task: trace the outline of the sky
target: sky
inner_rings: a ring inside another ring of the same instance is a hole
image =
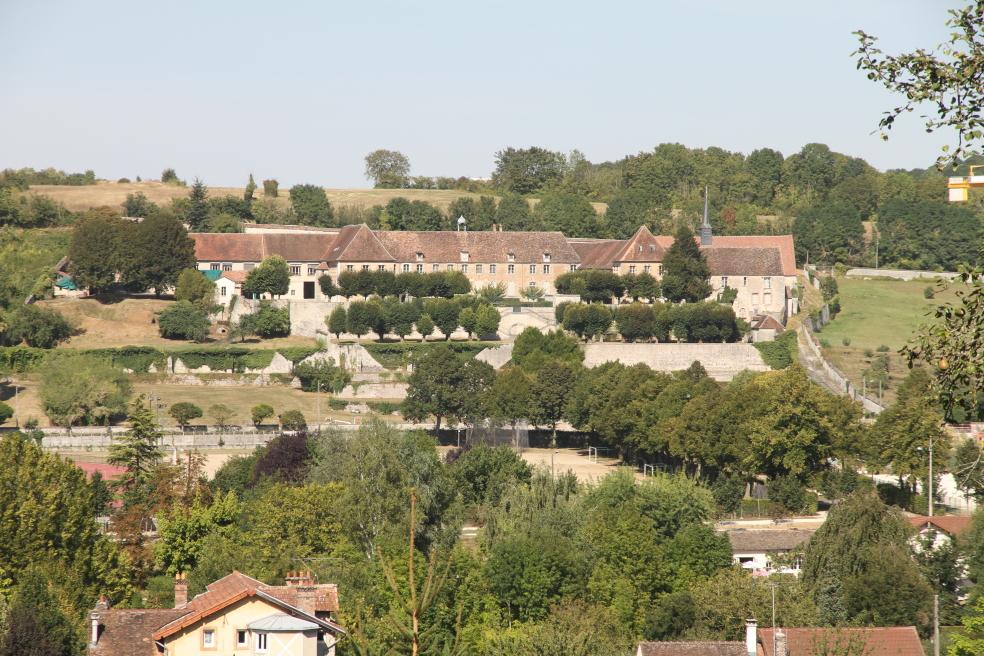
[[[276,177],[283,186],[307,182],[331,188],[366,186],[363,157],[376,148],[398,149],[409,157],[414,175],[488,177],[493,169],[496,150],[537,145],[562,152],[579,149],[593,162],[614,160],[667,142],[744,152],[768,146],[790,155],[812,141],[864,159],[879,169],[926,167],[933,163],[948,134],[927,134],[917,113],[903,116],[886,143],[874,132],[881,114],[899,100],[855,69],[856,29],[879,36],[881,48],[890,54],[933,46],[947,38],[947,10],[963,3],[946,0],[638,0],[309,1],[0,0],[0,166],[94,170],[101,178],[156,178],[169,166],[185,179],[200,178],[212,186],[243,185],[250,171],[259,179]]]

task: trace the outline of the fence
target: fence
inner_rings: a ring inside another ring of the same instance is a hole
[[[838,388],[840,393],[860,402],[866,412],[877,414],[882,412],[886,408],[877,402],[861,394],[849,379],[825,359],[815,337],[805,321],[800,329],[804,338],[800,341],[805,341],[810,351],[829,380]]]

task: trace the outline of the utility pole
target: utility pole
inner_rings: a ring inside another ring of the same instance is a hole
[[[934,507],[933,498],[933,440],[931,435],[929,442],[929,452],[928,475],[928,516],[933,517],[934,512],[933,505]]]
[[[933,650],[934,656],[940,656],[940,639],[939,616],[939,595],[937,592],[934,596],[933,614],[934,612],[934,627]]]
[[[316,420],[318,425],[318,429],[320,432],[321,420],[321,407],[320,384],[320,379],[317,383],[316,402],[317,400]]]

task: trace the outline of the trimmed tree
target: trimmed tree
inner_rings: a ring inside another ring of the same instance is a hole
[[[347,312],[343,306],[337,306],[330,314],[325,321],[330,334],[334,334],[338,341],[342,333],[346,332],[347,326]]]
[[[435,328],[434,322],[428,314],[422,314],[416,322],[416,329],[421,335],[423,340],[426,341],[428,336],[432,334]]]
[[[274,416],[275,412],[273,407],[267,404],[259,404],[251,407],[251,419],[253,424],[257,426],[263,423],[263,421],[270,417]]]
[[[346,331],[360,338],[371,330],[372,310],[367,302],[361,301],[354,301],[350,303],[347,313]]]
[[[706,258],[699,248],[692,231],[686,226],[681,226],[674,236],[674,242],[666,252],[663,260],[662,295],[671,302],[697,302],[705,300],[712,292],[709,281],[710,273]]]
[[[216,424],[221,428],[227,426],[230,418],[233,416],[232,410],[227,406],[223,404],[213,404],[208,409],[208,414],[214,419]]]
[[[165,338],[172,339],[182,339],[202,342],[208,336],[210,324],[208,316],[202,308],[188,301],[179,301],[159,314],[158,322],[160,335]]]
[[[168,411],[170,415],[179,425],[184,430],[192,419],[203,417],[203,413],[202,409],[193,403],[187,402],[181,402],[173,404]]]
[[[243,285],[243,294],[260,295],[265,293],[275,297],[288,293],[290,282],[290,274],[288,264],[281,256],[274,255],[264,259],[257,267],[250,271]]]
[[[282,430],[289,431],[303,431],[307,429],[306,419],[301,411],[295,409],[286,411],[280,416],[280,421]]]
[[[476,311],[476,318],[474,331],[480,338],[496,334],[498,330],[501,318],[500,314],[496,308],[490,305],[480,305]]]

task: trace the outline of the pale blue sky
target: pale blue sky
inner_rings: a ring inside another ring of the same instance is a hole
[[[870,133],[895,99],[854,68],[854,28],[878,35],[886,52],[933,46],[946,37],[946,10],[962,3],[945,0],[732,0],[415,2],[391,0],[351,2],[239,1],[88,1],[0,0],[0,167],[53,166],[73,171],[92,168],[102,177],[156,177],[168,165],[188,179],[198,176],[213,185],[242,184],[247,174],[278,178],[283,186],[306,181],[329,187],[365,186],[362,157],[376,147],[396,148],[409,156],[414,174],[488,176],[498,148],[534,145],[565,151],[578,147],[592,162],[614,159],[666,142],[743,151],[769,145],[788,155],[813,140],[864,158],[880,169],[931,165],[944,136],[925,134],[920,117],[908,114],[887,143]]]

